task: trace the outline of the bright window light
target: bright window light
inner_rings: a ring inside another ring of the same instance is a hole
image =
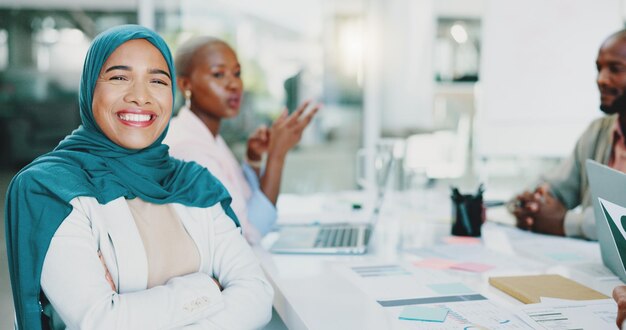
[[[466,42],[468,38],[468,35],[466,30],[463,25],[456,23],[458,24],[455,24],[451,27],[450,32],[453,38],[458,44],[462,44]]]

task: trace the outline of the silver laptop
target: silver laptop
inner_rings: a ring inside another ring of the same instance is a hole
[[[352,223],[348,222],[302,225],[287,225],[281,226],[279,230],[280,236],[270,249],[271,252],[276,253],[305,254],[362,254],[366,252],[374,228],[379,216],[381,207],[384,199],[384,192],[377,195],[370,220],[365,223]]]
[[[622,281],[626,281],[626,229],[626,174],[615,170],[592,160],[586,161],[588,179],[589,179],[597,233],[600,246],[603,263],[617,275]]]

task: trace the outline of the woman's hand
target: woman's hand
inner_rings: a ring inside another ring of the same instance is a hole
[[[117,292],[116,287],[111,275],[110,274],[107,267],[102,255],[100,251],[98,251],[98,255],[101,262],[104,268],[105,272],[105,278],[111,287],[112,290],[116,292]]]
[[[223,291],[223,287],[221,286],[219,282],[216,278],[212,277],[212,279],[218,287],[220,291]]]
[[[282,113],[279,118],[275,120],[269,131],[269,138],[268,155],[265,170],[260,180],[261,190],[272,204],[276,205],[281,183],[283,169],[287,153],[292,148],[300,141],[303,131],[308,125],[320,107],[318,103],[305,115],[305,111],[309,105],[309,100],[300,105],[295,112],[289,115],[286,109]]]
[[[311,101],[306,101],[299,106],[297,110],[290,115],[289,116],[286,108],[276,121],[275,121],[270,129],[270,137],[268,149],[269,155],[271,157],[285,157],[288,151],[296,145],[301,139],[303,131],[309,124],[314,116],[320,108],[320,104],[316,104],[306,115],[304,113]]]
[[[613,289],[612,295],[616,303],[618,308],[617,313],[616,324],[618,329],[622,329],[622,327],[626,318],[626,286],[618,286]]]
[[[261,126],[254,131],[252,135],[248,138],[247,145],[247,158],[252,161],[260,161],[264,153],[267,152],[269,146],[270,132],[268,128],[264,126]]]

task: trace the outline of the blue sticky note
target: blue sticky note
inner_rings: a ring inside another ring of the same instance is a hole
[[[475,292],[461,283],[439,283],[437,284],[429,284],[428,286],[434,291],[439,294],[443,295],[447,295],[470,294]]]
[[[399,316],[399,319],[404,320],[422,321],[429,322],[444,322],[450,309],[445,308],[435,307],[409,306],[406,306],[403,310]]]

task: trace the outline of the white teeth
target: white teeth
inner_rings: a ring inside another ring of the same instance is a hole
[[[118,114],[118,117],[123,120],[126,121],[141,122],[145,122],[150,120],[152,116],[150,115],[143,114],[139,114],[121,113],[123,114]]]

